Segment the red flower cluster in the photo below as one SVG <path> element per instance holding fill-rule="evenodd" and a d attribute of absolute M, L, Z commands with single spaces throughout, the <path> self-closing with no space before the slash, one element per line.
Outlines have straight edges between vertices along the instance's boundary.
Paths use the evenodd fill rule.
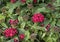
<path fill-rule="evenodd" d="M 32 21 L 35 22 L 43 22 L 44 20 L 44 15 L 43 15 L 40 13 L 35 13 L 32 17 Z"/>
<path fill-rule="evenodd" d="M 21 0 L 22 3 L 25 3 L 27 1 L 25 0 Z"/>
<path fill-rule="evenodd" d="M 37 0 L 33 0 L 34 3 L 37 3 Z"/>
<path fill-rule="evenodd" d="M 11 3 L 15 3 L 17 1 L 15 0 L 10 0 Z"/>
<path fill-rule="evenodd" d="M 15 3 L 17 1 L 15 0 L 10 0 L 11 3 Z M 26 0 L 19 0 L 23 3 L 26 3 Z M 37 0 L 33 0 L 33 3 L 37 3 Z"/>
<path fill-rule="evenodd" d="M 20 34 L 19 37 L 22 41 L 25 37 L 25 35 L 24 34 Z"/>
<path fill-rule="evenodd" d="M 14 28 L 8 28 L 4 31 L 4 35 L 8 38 L 8 37 L 12 37 L 19 32 Z"/>
<path fill-rule="evenodd" d="M 8 22 L 11 24 L 18 24 L 18 20 L 16 19 L 17 20 L 12 20 L 12 19 Z"/>

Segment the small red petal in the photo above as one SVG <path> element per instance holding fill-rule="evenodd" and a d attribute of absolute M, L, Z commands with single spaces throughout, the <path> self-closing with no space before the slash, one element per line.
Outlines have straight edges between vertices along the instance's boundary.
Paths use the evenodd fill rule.
<path fill-rule="evenodd" d="M 25 37 L 25 35 L 24 34 L 20 34 L 19 36 L 22 41 Z"/>

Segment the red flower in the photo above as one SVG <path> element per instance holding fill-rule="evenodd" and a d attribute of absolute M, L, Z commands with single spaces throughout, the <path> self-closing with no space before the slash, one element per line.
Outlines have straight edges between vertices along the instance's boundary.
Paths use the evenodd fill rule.
<path fill-rule="evenodd" d="M 25 37 L 25 35 L 24 34 L 20 34 L 19 37 L 22 41 Z"/>
<path fill-rule="evenodd" d="M 44 20 L 44 15 L 43 15 L 40 13 L 35 13 L 32 17 L 32 21 L 35 22 L 43 22 Z"/>
<path fill-rule="evenodd" d="M 25 0 L 21 0 L 22 3 L 25 3 L 27 1 Z"/>
<path fill-rule="evenodd" d="M 16 39 L 14 39 L 14 42 L 20 42 Z"/>
<path fill-rule="evenodd" d="M 16 19 L 17 20 L 10 19 L 9 23 L 12 24 L 18 24 L 18 20 Z"/>
<path fill-rule="evenodd" d="M 14 23 L 17 24 L 19 24 L 17 23 L 19 22 L 17 18 L 15 21 L 14 19 Z"/>
<path fill-rule="evenodd" d="M 15 0 L 9 0 L 12 2 L 10 3 L 15 3 L 17 1 Z"/>
<path fill-rule="evenodd" d="M 10 19 L 9 23 L 12 24 L 13 24 L 14 20 Z"/>
<path fill-rule="evenodd" d="M 8 38 L 9 37 L 13 37 L 16 33 L 17 35 L 17 30 L 14 28 L 8 28 L 4 31 L 4 35 Z"/>
<path fill-rule="evenodd" d="M 50 25 L 49 23 L 46 27 L 47 32 L 48 31 L 50 27 Z"/>
<path fill-rule="evenodd" d="M 37 3 L 37 0 L 33 0 L 34 3 Z"/>

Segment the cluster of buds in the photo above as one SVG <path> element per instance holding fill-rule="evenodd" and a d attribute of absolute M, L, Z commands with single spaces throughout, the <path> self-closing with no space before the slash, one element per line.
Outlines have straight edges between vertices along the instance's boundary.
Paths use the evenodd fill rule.
<path fill-rule="evenodd" d="M 5 37 L 9 38 L 12 37 L 18 33 L 17 29 L 13 28 L 7 28 L 4 32 Z"/>
<path fill-rule="evenodd" d="M 40 13 L 36 13 L 32 16 L 32 20 L 34 23 L 39 22 L 43 22 L 44 20 L 44 15 Z"/>

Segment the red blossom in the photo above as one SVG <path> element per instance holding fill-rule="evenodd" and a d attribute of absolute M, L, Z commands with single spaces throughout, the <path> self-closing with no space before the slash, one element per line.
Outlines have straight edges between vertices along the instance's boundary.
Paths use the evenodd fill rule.
<path fill-rule="evenodd" d="M 15 21 L 14 19 L 14 23 L 17 24 L 19 22 L 17 18 Z"/>
<path fill-rule="evenodd" d="M 9 23 L 15 25 L 13 24 L 18 24 L 18 20 L 16 19 L 17 20 L 10 19 Z"/>
<path fill-rule="evenodd" d="M 44 20 L 44 15 L 43 15 L 40 13 L 35 13 L 32 17 L 32 21 L 35 22 L 43 22 Z"/>
<path fill-rule="evenodd" d="M 20 34 L 19 37 L 22 41 L 25 37 L 25 35 L 24 34 Z"/>
<path fill-rule="evenodd" d="M 13 24 L 14 20 L 10 19 L 9 23 L 12 24 Z"/>
<path fill-rule="evenodd" d="M 12 37 L 18 33 L 18 31 L 14 28 L 8 28 L 4 31 L 4 35 L 8 38 L 8 37 Z"/>
<path fill-rule="evenodd" d="M 34 3 L 37 3 L 37 0 L 33 0 Z"/>

